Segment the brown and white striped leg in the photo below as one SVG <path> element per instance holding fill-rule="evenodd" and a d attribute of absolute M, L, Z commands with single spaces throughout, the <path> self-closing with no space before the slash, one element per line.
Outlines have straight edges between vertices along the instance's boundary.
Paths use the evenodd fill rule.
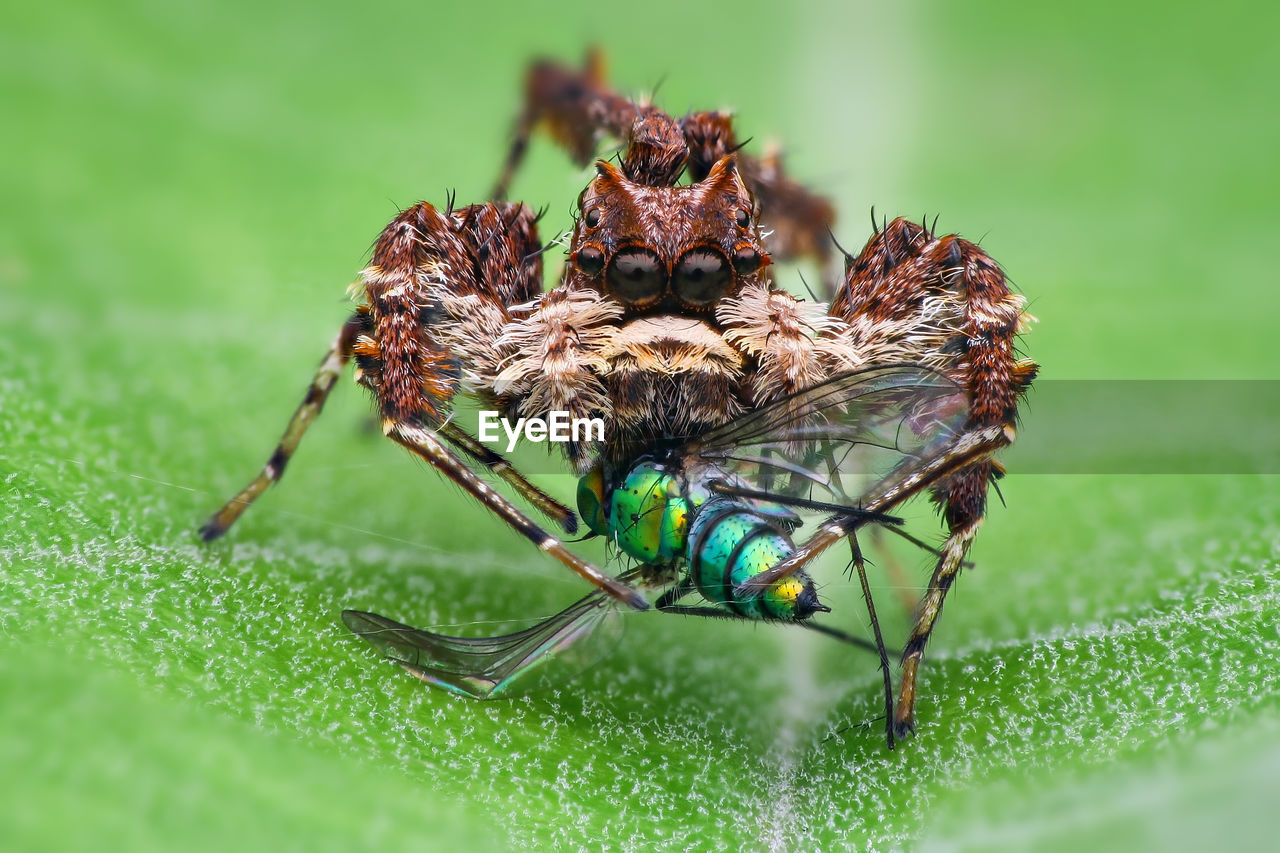
<path fill-rule="evenodd" d="M 946 511 L 950 534 L 942 548 L 942 555 L 933 573 L 927 591 L 919 603 L 917 619 L 902 655 L 902 680 L 893 722 L 895 732 L 900 738 L 914 731 L 914 709 L 916 700 L 919 668 L 928 640 L 940 614 L 947 594 L 961 570 L 966 555 L 982 523 L 989 463 L 979 463 L 954 476 L 944 492 L 949 496 Z"/>
<path fill-rule="evenodd" d="M 343 327 L 333 345 L 322 361 L 302 402 L 291 418 L 280 441 L 258 475 L 208 519 L 198 530 L 203 541 L 211 541 L 223 535 L 267 488 L 279 480 L 307 430 L 321 411 L 328 396 L 349 361 L 360 337 L 367 334 L 371 328 L 367 310 L 362 307 Z M 577 517 L 571 510 L 531 483 L 502 456 L 484 446 L 460 429 L 447 424 L 440 431 L 448 441 L 509 484 L 525 499 L 570 534 L 577 531 Z"/>
<path fill-rule="evenodd" d="M 324 357 L 301 403 L 290 420 L 281 439 L 260 473 L 237 494 L 212 515 L 199 530 L 200 537 L 207 542 L 222 536 L 248 507 L 255 500 L 272 484 L 279 480 L 306 431 L 320 412 L 330 392 L 353 354 L 356 338 L 368 329 L 368 313 L 362 310 L 353 315 L 343 326 L 334 343 Z"/>
<path fill-rule="evenodd" d="M 386 435 L 427 462 L 478 500 L 497 516 L 543 551 L 549 554 L 571 570 L 624 603 L 638 610 L 649 608 L 648 600 L 639 591 L 603 572 L 571 552 L 558 540 L 546 532 L 469 469 L 440 439 L 435 431 L 388 419 L 382 424 Z"/>
<path fill-rule="evenodd" d="M 480 478 L 445 443 L 447 434 L 458 440 L 462 434 L 446 424 L 453 399 L 464 374 L 493 369 L 492 360 L 500 358 L 493 335 L 509 317 L 506 305 L 529 299 L 540 276 L 534 215 L 521 205 L 481 205 L 443 212 L 423 202 L 401 214 L 381 233 L 363 280 L 373 327 L 367 353 L 361 355 L 363 340 L 356 345 L 363 371 L 361 381 L 375 393 L 386 435 L 432 465 L 527 539 L 584 578 L 635 609 L 646 609 L 649 604 L 641 593 L 577 557 Z M 514 472 L 505 462 L 498 472 Z"/>
<path fill-rule="evenodd" d="M 445 423 L 437 431 L 448 443 L 484 467 L 493 474 L 509 484 L 518 494 L 570 535 L 578 531 L 578 519 L 573 511 L 526 479 L 524 475 L 502 455 L 490 449 L 462 429 L 451 423 Z"/>

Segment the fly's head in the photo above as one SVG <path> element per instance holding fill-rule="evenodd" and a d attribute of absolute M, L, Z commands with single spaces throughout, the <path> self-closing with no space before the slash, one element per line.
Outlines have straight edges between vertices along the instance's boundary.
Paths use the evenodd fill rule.
<path fill-rule="evenodd" d="M 628 315 L 667 314 L 712 316 L 719 301 L 737 295 L 745 286 L 764 282 L 770 260 L 761 242 L 754 199 L 740 176 L 733 155 L 717 160 L 703 180 L 686 186 L 646 186 L 629 180 L 621 170 L 606 162 L 597 163 L 597 176 L 579 198 L 580 213 L 573 235 L 566 281 L 573 289 L 592 289 L 614 298 L 625 307 Z"/>

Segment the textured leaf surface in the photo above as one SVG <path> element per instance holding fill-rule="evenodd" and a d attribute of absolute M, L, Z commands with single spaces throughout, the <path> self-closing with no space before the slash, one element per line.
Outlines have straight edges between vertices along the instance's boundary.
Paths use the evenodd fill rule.
<path fill-rule="evenodd" d="M 394 207 L 456 186 L 462 199 L 480 196 L 498 163 L 527 53 L 577 54 L 593 14 L 566 8 L 493 22 L 460 9 L 273 11 L 86 4 L 64 14 L 20 8 L 0 12 L 0 87 L 9 117 L 0 177 L 0 321 L 7 347 L 0 387 L 0 466 L 6 511 L 0 533 L 0 755 L 5 848 L 354 848 L 785 849 L 1202 848 L 1225 838 L 1248 848 L 1275 835 L 1270 797 L 1280 776 L 1280 478 L 1273 476 L 1010 476 L 948 609 L 925 666 L 918 738 L 892 754 L 882 746 L 875 662 L 811 634 L 639 614 L 613 657 L 558 692 L 483 704 L 432 691 L 381 661 L 337 621 L 342 607 L 368 608 L 417 625 L 481 630 L 555 612 L 583 592 L 580 585 L 367 429 L 365 400 L 343 386 L 283 480 L 223 543 L 197 546 L 194 525 L 261 463 L 343 314 L 342 289 Z M 1257 108 L 1277 71 L 1264 26 L 1219 9 L 1211 29 L 1192 11 L 1077 10 L 1070 21 L 1018 6 L 797 10 L 737 4 L 734 16 L 652 7 L 661 28 L 601 37 L 625 88 L 666 78 L 660 99 L 670 106 L 734 104 L 745 134 L 791 140 L 794 168 L 841 200 L 844 244 L 859 244 L 869 201 L 888 213 L 935 211 L 1004 261 L 1043 321 L 1026 342 L 1052 378 L 1276 377 L 1272 235 L 1279 119 Z M 550 146 L 538 146 L 516 192 L 549 205 L 552 231 L 583 181 Z M 817 572 L 842 626 L 862 629 L 857 593 L 834 564 Z M 907 620 L 883 565 L 875 577 L 890 636 L 903 637 Z M 724 46 L 689 52 L 689 35 L 715 27 Z M 928 574 L 921 557 L 901 552 L 911 584 Z M 1140 24 L 1152 47 L 1128 37 Z"/>

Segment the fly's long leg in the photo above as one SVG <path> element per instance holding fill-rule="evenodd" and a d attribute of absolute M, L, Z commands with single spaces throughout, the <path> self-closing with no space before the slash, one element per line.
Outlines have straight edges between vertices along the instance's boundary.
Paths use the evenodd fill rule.
<path fill-rule="evenodd" d="M 863 510 L 882 514 L 904 501 L 935 485 L 943 479 L 973 463 L 984 459 L 1012 442 L 1015 430 L 1008 426 L 997 426 L 963 433 L 947 446 L 943 452 L 906 466 L 887 478 L 874 493 L 863 496 Z M 747 589 L 760 593 L 778 580 L 799 570 L 865 523 L 864 516 L 836 516 L 826 522 L 788 558 L 771 569 L 752 578 Z"/>
<path fill-rule="evenodd" d="M 654 607 L 661 612 L 671 614 L 737 621 L 758 622 L 762 620 L 748 618 L 724 609 L 701 606 L 690 606 L 659 602 Z M 831 627 L 809 621 L 764 620 L 772 624 L 785 625 L 794 625 L 818 632 L 871 652 L 877 652 L 876 646 L 868 641 Z"/>
<path fill-rule="evenodd" d="M 423 459 L 478 500 L 497 516 L 543 551 L 549 554 L 571 570 L 620 601 L 638 610 L 645 610 L 650 606 L 643 594 L 626 583 L 603 572 L 571 552 L 558 540 L 546 532 L 466 466 L 440 439 L 434 431 L 387 418 L 382 425 L 387 436 Z"/>
<path fill-rule="evenodd" d="M 369 320 L 367 312 L 359 311 L 344 324 L 337 338 L 322 361 L 301 403 L 290 420 L 280 441 L 260 473 L 207 520 L 198 532 L 206 543 L 223 535 L 248 507 L 254 501 L 273 483 L 279 480 L 306 431 L 319 413 L 333 387 L 352 355 L 357 337 L 367 331 Z"/>
<path fill-rule="evenodd" d="M 852 563 L 858 575 L 875 640 L 875 648 L 879 656 L 884 685 L 886 732 L 888 747 L 892 750 L 895 745 L 895 734 L 892 719 L 894 708 L 894 701 L 892 679 L 887 651 L 882 635 L 870 587 L 867 579 L 864 556 L 858 543 L 856 532 L 849 537 L 852 556 Z"/>

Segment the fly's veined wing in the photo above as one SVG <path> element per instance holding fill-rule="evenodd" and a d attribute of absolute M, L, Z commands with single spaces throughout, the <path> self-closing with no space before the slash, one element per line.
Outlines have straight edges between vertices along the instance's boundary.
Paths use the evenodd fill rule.
<path fill-rule="evenodd" d="M 341 615 L 346 626 L 389 659 L 424 681 L 450 691 L 480 699 L 520 695 L 549 686 L 590 666 L 610 651 L 621 634 L 621 619 L 614 601 L 605 591 L 594 591 L 566 609 L 523 631 L 492 637 L 470 638 L 449 636 L 413 628 L 374 613 L 346 610 Z"/>
<path fill-rule="evenodd" d="M 726 482 L 745 495 L 768 499 L 779 504 L 825 510 L 859 507 L 861 496 L 896 469 L 939 452 L 961 432 L 969 414 L 964 390 L 940 373 L 915 366 L 890 366 L 844 374 L 744 415 L 691 441 L 682 449 L 686 464 L 705 465 L 711 477 L 727 474 Z"/>

